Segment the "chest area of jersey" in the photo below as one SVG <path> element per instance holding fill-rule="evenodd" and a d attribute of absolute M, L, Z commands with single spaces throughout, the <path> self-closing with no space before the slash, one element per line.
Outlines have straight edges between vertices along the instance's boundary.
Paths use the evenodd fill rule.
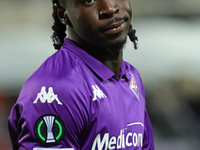
<path fill-rule="evenodd" d="M 129 83 L 119 83 L 115 85 L 93 85 L 92 110 L 92 123 L 94 123 L 95 127 L 94 131 L 96 135 L 93 144 L 93 149 L 100 149 L 104 148 L 113 149 L 117 149 L 138 147 L 142 147 L 142 143 L 144 127 L 144 100 L 138 98 L 132 91 L 129 87 Z"/>
<path fill-rule="evenodd" d="M 117 120 L 115 121 L 140 120 L 141 117 L 142 119 L 143 113 L 144 108 L 145 110 L 145 102 L 144 97 L 141 93 L 141 88 L 139 84 L 135 82 L 122 80 L 121 82 L 111 82 L 113 81 L 108 82 L 104 82 L 96 84 L 96 83 L 91 84 L 91 102 L 92 112 L 93 116 L 95 116 L 99 118 L 106 119 L 112 117 L 114 122 L 116 117 Z"/>

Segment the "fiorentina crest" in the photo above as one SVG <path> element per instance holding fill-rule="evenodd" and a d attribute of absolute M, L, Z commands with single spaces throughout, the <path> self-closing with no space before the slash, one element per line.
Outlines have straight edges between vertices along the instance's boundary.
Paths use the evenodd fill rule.
<path fill-rule="evenodd" d="M 138 100 L 139 101 L 140 101 L 139 98 L 139 89 L 137 85 L 136 81 L 133 75 L 131 73 L 131 78 L 130 87 L 129 85 L 130 90 L 134 93 Z"/>

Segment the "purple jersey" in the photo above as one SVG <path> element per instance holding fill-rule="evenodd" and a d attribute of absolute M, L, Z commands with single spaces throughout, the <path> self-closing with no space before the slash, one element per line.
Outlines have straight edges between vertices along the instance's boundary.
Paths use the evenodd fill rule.
<path fill-rule="evenodd" d="M 11 112 L 9 119 L 9 128 L 13 149 L 26 150 L 46 150 L 51 148 L 51 150 L 103 150 L 112 149 L 135 150 L 154 150 L 154 143 L 152 129 L 145 105 L 145 97 L 144 88 L 139 73 L 133 66 L 126 62 L 122 61 L 119 80 L 117 79 L 113 71 L 96 59 L 80 48 L 73 42 L 66 38 L 64 46 L 58 51 L 44 62 L 41 66 L 25 83 L 21 91 L 18 99 Z"/>

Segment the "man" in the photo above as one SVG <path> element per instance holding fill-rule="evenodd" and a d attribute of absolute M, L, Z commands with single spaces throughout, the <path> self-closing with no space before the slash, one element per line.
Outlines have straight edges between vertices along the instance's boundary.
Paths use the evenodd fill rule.
<path fill-rule="evenodd" d="M 53 31 L 54 47 L 59 50 L 45 61 L 37 71 L 27 80 L 22 89 L 18 99 L 11 112 L 9 119 L 9 129 L 13 145 L 13 149 L 54 150 L 62 149 L 63 150 L 105 150 L 109 149 L 144 150 L 154 150 L 154 143 L 152 130 L 150 122 L 145 106 L 145 99 L 144 88 L 138 71 L 131 65 L 122 59 L 123 51 L 123 47 L 126 42 L 127 34 L 131 38 L 135 46 L 137 38 L 134 34 L 136 30 L 132 30 L 131 22 L 132 12 L 130 0 L 53 0 L 53 7 L 54 11 L 53 16 L 54 20 Z M 65 32 L 67 25 L 67 39 Z"/>

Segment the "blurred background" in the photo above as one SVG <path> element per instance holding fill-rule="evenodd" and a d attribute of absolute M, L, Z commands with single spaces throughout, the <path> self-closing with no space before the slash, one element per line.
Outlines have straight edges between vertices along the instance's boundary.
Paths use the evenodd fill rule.
<path fill-rule="evenodd" d="M 200 0 L 132 0 L 133 10 L 133 25 L 136 29 L 139 40 L 139 50 L 134 51 L 130 40 L 126 45 L 124 53 L 124 59 L 134 65 L 139 71 L 142 77 L 146 92 L 146 96 L 147 106 L 153 127 L 155 139 L 156 150 L 199 150 L 200 144 L 200 46 Z M 0 0 L 0 150 L 11 150 L 11 146 L 7 126 L 7 120 L 11 108 L 17 99 L 18 95 L 23 84 L 26 80 L 41 64 L 45 59 L 55 52 L 50 37 L 52 33 L 51 27 L 53 23 L 52 15 L 52 5 L 50 0 Z"/>

